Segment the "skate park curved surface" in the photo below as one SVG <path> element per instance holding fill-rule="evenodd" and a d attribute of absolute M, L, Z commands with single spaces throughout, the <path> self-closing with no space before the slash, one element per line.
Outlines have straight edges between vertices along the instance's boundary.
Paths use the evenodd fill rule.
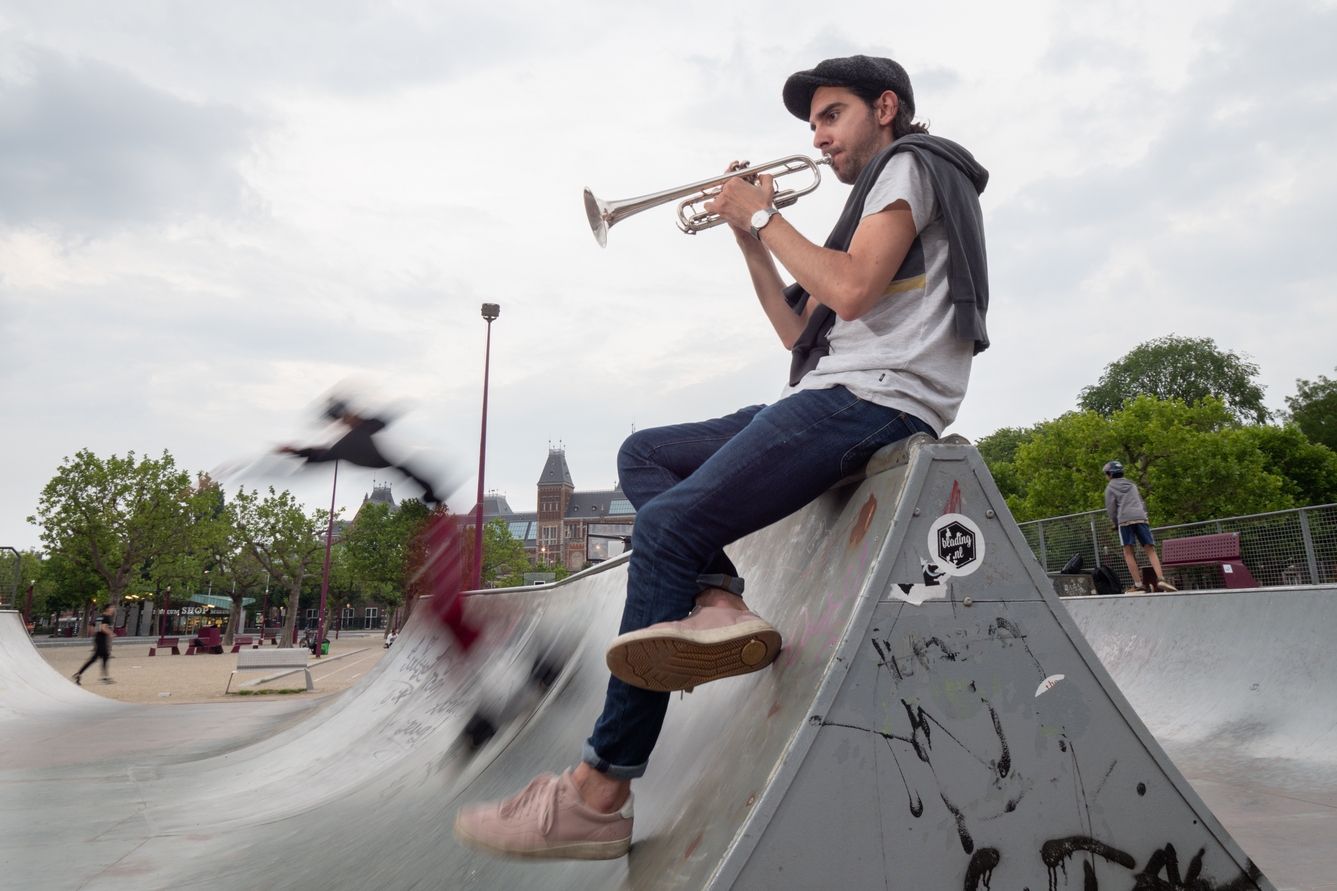
<path fill-rule="evenodd" d="M 459 805 L 512 795 L 537 774 L 573 765 L 603 703 L 604 648 L 616 633 L 625 585 L 625 556 L 548 587 L 473 595 L 467 611 L 485 630 L 482 644 L 465 655 L 419 611 L 384 659 L 352 689 L 324 700 L 149 706 L 115 703 L 75 687 L 37 655 L 14 613 L 0 614 L 0 813 L 7 815 L 0 845 L 7 887 L 102 889 L 233 888 L 1029 888 L 1320 888 L 1334 844 L 1332 657 L 1321 640 L 1337 595 L 1325 589 L 1089 599 L 1068 609 L 1055 597 L 973 447 L 917 437 L 879 453 L 866 470 L 800 512 L 729 547 L 747 581 L 749 605 L 781 629 L 786 645 L 771 668 L 674 697 L 648 774 L 637 784 L 632 854 L 609 862 L 501 861 L 461 848 L 450 832 Z M 1179 768 L 1229 815 L 1223 827 Z M 471 744 L 481 718 L 495 733 Z"/>

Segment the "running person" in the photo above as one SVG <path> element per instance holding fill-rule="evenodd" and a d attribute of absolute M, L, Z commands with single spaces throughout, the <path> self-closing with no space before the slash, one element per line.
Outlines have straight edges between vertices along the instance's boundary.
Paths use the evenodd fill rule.
<path fill-rule="evenodd" d="M 94 636 L 94 650 L 92 655 L 72 677 L 78 685 L 82 685 L 82 673 L 96 661 L 100 659 L 102 663 L 101 670 L 103 684 L 115 682 L 110 678 L 108 662 L 111 657 L 111 643 L 114 632 L 114 619 L 116 610 L 115 606 L 109 603 L 104 608 L 103 612 L 95 620 L 96 628 Z"/>
<path fill-rule="evenodd" d="M 639 431 L 623 443 L 618 462 L 621 484 L 638 512 L 633 533 L 626 604 L 619 634 L 607 651 L 612 672 L 603 709 L 575 770 L 538 777 L 510 800 L 464 807 L 455 821 L 456 838 L 470 846 L 498 855 L 606 859 L 628 852 L 633 823 L 631 781 L 644 774 L 667 709 L 669 692 L 769 666 L 781 647 L 780 633 L 745 605 L 743 583 L 723 547 L 802 508 L 865 462 L 878 449 L 920 431 L 937 436 L 953 421 L 966 390 L 973 355 L 986 348 L 987 278 L 979 197 L 988 175 L 963 148 L 914 123 L 914 97 L 907 73 L 893 60 L 856 56 L 829 60 L 789 78 L 782 93 L 787 110 L 811 125 L 816 149 L 831 156 L 835 175 L 853 189 L 835 229 L 822 247 L 806 239 L 772 206 L 773 178 L 732 179 L 708 207 L 732 227 L 763 310 L 793 360 L 788 385 L 775 405 L 751 406 L 716 420 Z M 775 260 L 796 279 L 785 288 Z"/>

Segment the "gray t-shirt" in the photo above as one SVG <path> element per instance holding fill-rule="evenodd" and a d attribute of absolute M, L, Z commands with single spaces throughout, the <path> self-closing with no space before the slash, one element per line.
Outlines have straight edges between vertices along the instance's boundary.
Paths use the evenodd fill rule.
<path fill-rule="evenodd" d="M 919 236 L 897 276 L 871 310 L 851 323 L 837 318 L 830 332 L 830 353 L 794 387 L 786 387 L 782 396 L 807 389 L 827 389 L 841 384 L 859 398 L 914 415 L 930 425 L 940 435 L 954 420 L 967 388 L 975 344 L 955 337 L 954 312 L 948 288 L 948 243 L 939 207 L 928 177 L 914 154 L 902 151 L 889 160 L 865 201 L 863 217 L 883 210 L 899 199 L 907 201 Z"/>

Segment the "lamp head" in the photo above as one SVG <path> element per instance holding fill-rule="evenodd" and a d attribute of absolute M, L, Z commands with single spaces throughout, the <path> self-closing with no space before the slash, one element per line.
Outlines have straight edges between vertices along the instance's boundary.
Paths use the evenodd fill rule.
<path fill-rule="evenodd" d="M 500 311 L 499 304 L 491 303 L 483 303 L 481 309 L 481 315 L 489 323 L 499 317 Z"/>

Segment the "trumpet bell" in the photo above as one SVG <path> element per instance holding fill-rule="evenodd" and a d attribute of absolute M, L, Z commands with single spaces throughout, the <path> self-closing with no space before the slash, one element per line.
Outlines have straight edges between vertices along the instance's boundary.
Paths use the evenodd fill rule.
<path fill-rule="evenodd" d="M 608 229 L 612 222 L 611 217 L 611 210 L 608 204 L 601 199 L 597 198 L 589 188 L 585 188 L 583 194 L 585 207 L 590 227 L 600 247 L 606 247 Z"/>

